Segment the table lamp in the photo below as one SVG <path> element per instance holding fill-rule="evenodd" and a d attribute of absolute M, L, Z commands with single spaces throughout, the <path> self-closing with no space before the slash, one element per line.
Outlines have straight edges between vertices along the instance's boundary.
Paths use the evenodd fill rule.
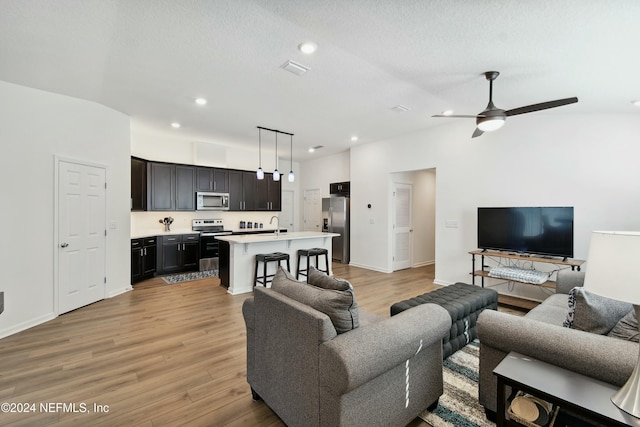
<path fill-rule="evenodd" d="M 637 319 L 640 319 L 640 276 L 637 265 L 640 260 L 640 232 L 614 231 L 593 231 L 591 238 L 584 287 L 589 291 L 599 295 L 633 304 Z M 617 407 L 635 417 L 640 419 L 640 357 L 635 368 L 626 383 L 611 399 Z"/>

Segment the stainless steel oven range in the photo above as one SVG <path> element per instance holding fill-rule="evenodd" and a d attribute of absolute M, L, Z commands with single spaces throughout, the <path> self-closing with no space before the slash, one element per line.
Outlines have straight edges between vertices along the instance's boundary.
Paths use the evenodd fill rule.
<path fill-rule="evenodd" d="M 220 219 L 192 219 L 192 230 L 200 233 L 200 256 L 199 271 L 211 270 L 215 270 L 219 269 L 219 243 L 216 236 L 233 234 L 231 231 L 224 230 L 223 221 Z"/>

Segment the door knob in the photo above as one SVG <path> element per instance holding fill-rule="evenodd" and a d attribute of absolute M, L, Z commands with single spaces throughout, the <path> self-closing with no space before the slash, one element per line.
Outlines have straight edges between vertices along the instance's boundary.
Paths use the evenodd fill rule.
<path fill-rule="evenodd" d="M 60 244 L 60 247 L 64 248 L 68 247 L 68 243 L 64 242 Z"/>

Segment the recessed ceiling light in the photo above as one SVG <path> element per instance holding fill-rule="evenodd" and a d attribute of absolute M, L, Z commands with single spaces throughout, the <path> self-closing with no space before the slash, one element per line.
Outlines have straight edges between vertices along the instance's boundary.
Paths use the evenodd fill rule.
<path fill-rule="evenodd" d="M 309 41 L 308 42 L 304 42 L 299 45 L 298 48 L 302 53 L 309 55 L 313 53 L 317 50 L 318 47 L 316 43 Z"/>
<path fill-rule="evenodd" d="M 323 146 L 321 145 L 316 145 L 318 146 L 311 147 L 307 150 L 311 153 L 312 153 L 318 149 L 323 148 Z"/>
<path fill-rule="evenodd" d="M 358 136 L 354 135 L 355 136 L 351 136 L 350 140 L 353 142 L 358 141 Z"/>
<path fill-rule="evenodd" d="M 207 104 L 207 100 L 204 98 L 196 98 L 195 101 L 195 103 L 202 106 Z"/>
<path fill-rule="evenodd" d="M 442 112 L 442 115 L 447 116 L 449 116 L 453 114 L 455 112 L 452 110 L 446 110 Z"/>
<path fill-rule="evenodd" d="M 632 101 L 632 104 L 638 107 L 640 107 L 640 100 L 635 100 L 637 101 Z"/>
<path fill-rule="evenodd" d="M 177 122 L 173 122 L 172 124 L 171 122 L 171 127 L 175 128 L 176 129 L 180 128 L 181 126 L 181 124 Z"/>
<path fill-rule="evenodd" d="M 315 150 L 315 148 L 311 147 L 308 149 L 308 152 L 313 153 Z"/>

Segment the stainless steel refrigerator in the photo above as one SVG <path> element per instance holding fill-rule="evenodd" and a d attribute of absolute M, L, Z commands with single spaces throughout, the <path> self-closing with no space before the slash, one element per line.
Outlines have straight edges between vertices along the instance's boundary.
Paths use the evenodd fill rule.
<path fill-rule="evenodd" d="M 332 239 L 332 259 L 341 263 L 348 264 L 350 260 L 350 245 L 349 241 L 350 215 L 350 202 L 348 197 L 331 197 L 322 199 L 322 204 L 323 232 L 331 232 L 341 234 Z"/>

